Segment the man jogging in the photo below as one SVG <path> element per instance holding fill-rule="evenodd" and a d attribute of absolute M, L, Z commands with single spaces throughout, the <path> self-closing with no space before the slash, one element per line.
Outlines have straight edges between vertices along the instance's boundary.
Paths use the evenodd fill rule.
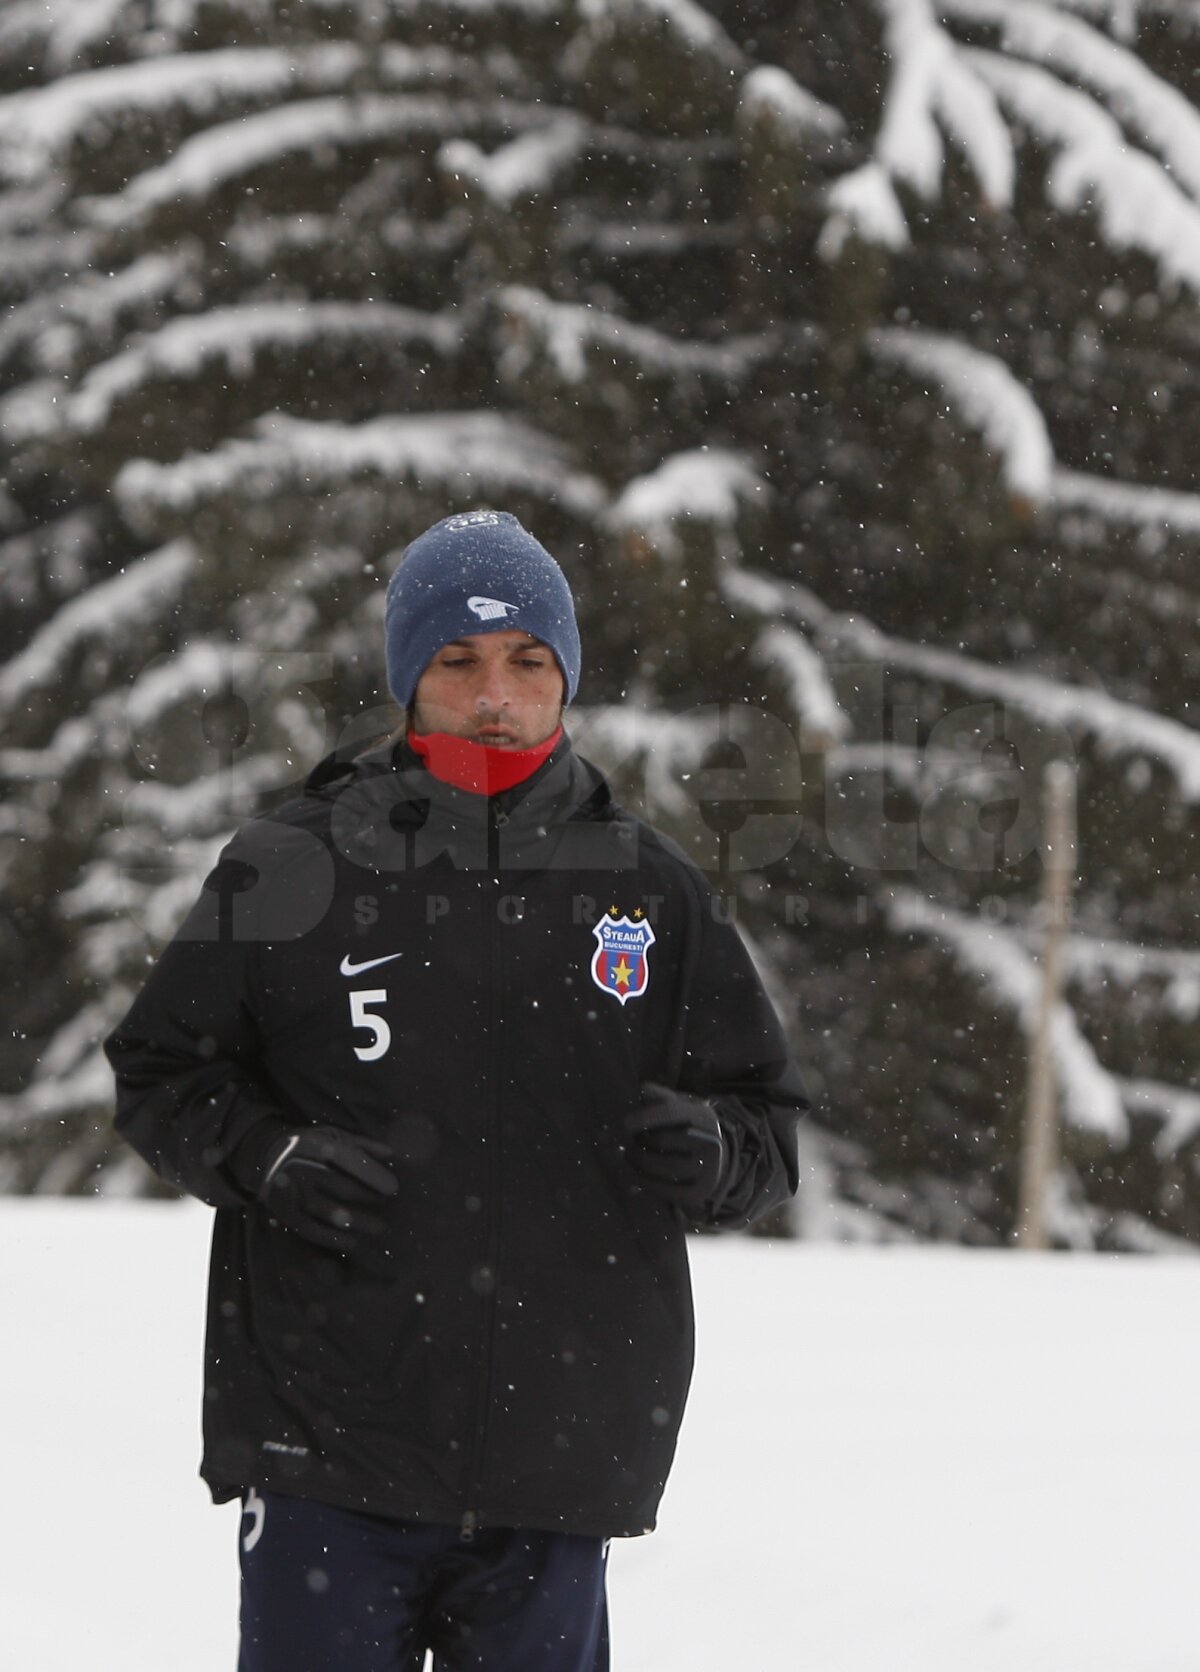
<path fill-rule="evenodd" d="M 330 756 L 309 777 L 303 795 L 239 830 L 106 1049 L 118 1079 L 118 1129 L 164 1178 L 214 1206 L 201 1471 L 216 1501 L 243 1500 L 241 1672 L 420 1672 L 427 1649 L 452 1672 L 601 1672 L 609 1665 L 604 1575 L 607 1540 L 651 1531 L 674 1451 L 693 1361 L 686 1225 L 745 1226 L 796 1189 L 795 1116 L 804 1103 L 778 1024 L 741 942 L 699 874 L 672 844 L 616 806 L 603 776 L 573 753 L 561 716 L 579 681 L 580 647 L 570 590 L 555 561 L 512 515 L 483 510 L 442 520 L 409 546 L 387 592 L 388 683 L 406 718 L 398 734 L 354 759 Z"/>

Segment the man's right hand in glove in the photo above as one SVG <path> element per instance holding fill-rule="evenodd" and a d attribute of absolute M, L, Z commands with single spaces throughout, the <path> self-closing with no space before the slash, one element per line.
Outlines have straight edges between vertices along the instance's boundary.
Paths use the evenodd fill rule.
<path fill-rule="evenodd" d="M 351 1253 L 365 1240 L 381 1236 L 386 1224 L 375 1209 L 398 1192 L 397 1176 L 386 1163 L 393 1155 L 388 1144 L 331 1127 L 316 1126 L 272 1133 L 268 1142 L 258 1133 L 235 1153 L 234 1168 L 241 1183 L 277 1223 L 316 1245 L 340 1253 Z"/>

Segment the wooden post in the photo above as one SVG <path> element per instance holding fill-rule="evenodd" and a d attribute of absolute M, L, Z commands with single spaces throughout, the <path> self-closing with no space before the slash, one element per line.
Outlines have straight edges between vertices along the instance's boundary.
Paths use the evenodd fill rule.
<path fill-rule="evenodd" d="M 1045 773 L 1045 849 L 1041 904 L 1044 920 L 1041 996 L 1031 1032 L 1029 1066 L 1020 1173 L 1016 1241 L 1021 1248 L 1043 1249 L 1048 1246 L 1045 1201 L 1058 1164 L 1057 1101 L 1050 1039 L 1062 989 L 1062 946 L 1070 911 L 1076 861 L 1076 784 L 1074 768 L 1064 761 L 1051 762 Z"/>

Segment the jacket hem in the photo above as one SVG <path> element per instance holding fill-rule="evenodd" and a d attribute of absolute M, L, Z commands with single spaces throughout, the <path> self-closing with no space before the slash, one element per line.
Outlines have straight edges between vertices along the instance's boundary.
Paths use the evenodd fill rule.
<path fill-rule="evenodd" d="M 470 1510 L 477 1528 L 501 1527 L 603 1538 L 633 1538 L 654 1532 L 655 1517 L 640 1521 L 626 1516 L 564 1515 L 528 1506 L 502 1506 L 497 1510 L 471 1511 L 471 1506 L 442 1501 L 433 1505 L 413 1499 L 340 1488 L 334 1483 L 304 1482 L 263 1469 L 252 1482 L 234 1484 L 200 1470 L 215 1505 L 241 1498 L 251 1488 L 325 1504 L 333 1508 L 395 1521 L 399 1520 L 459 1528 Z"/>

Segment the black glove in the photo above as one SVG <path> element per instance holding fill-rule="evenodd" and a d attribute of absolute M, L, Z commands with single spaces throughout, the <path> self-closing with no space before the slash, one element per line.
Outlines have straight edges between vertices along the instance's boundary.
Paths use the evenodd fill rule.
<path fill-rule="evenodd" d="M 361 1240 L 381 1236 L 386 1222 L 372 1209 L 398 1193 L 398 1179 L 386 1163 L 394 1154 L 386 1143 L 333 1128 L 319 1126 L 284 1132 L 253 1158 L 253 1174 L 244 1180 L 273 1220 L 312 1243 L 339 1253 L 354 1252 Z"/>
<path fill-rule="evenodd" d="M 643 1088 L 643 1104 L 626 1116 L 626 1129 L 630 1136 L 627 1158 L 660 1195 L 697 1219 L 703 1217 L 720 1192 L 729 1149 L 714 1105 L 698 1097 L 649 1082 Z"/>

